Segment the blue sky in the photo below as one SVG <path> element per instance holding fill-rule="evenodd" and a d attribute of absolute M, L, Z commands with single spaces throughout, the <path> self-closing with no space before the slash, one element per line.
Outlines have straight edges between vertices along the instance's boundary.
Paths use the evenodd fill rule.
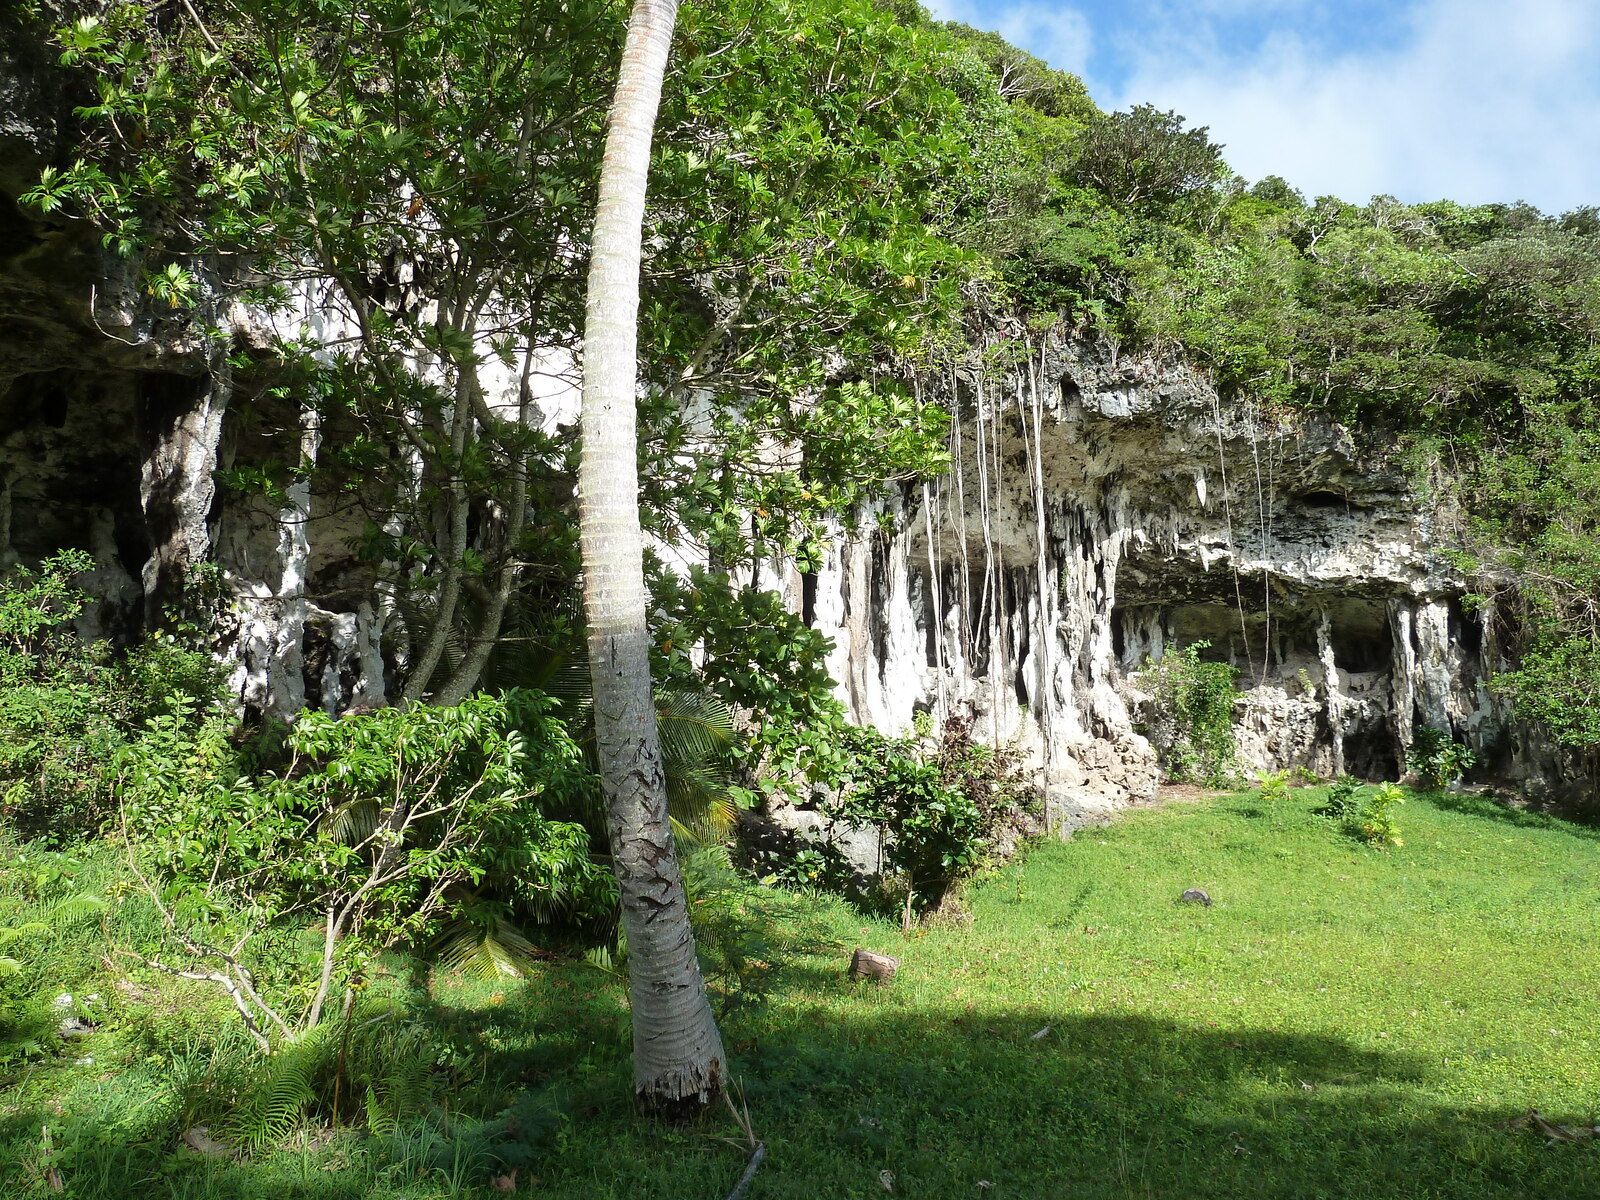
<path fill-rule="evenodd" d="M 1330 193 L 1358 202 L 1380 193 L 1415 202 L 1446 197 L 1470 203 L 1524 199 L 1554 213 L 1600 201 L 1600 0 L 1210 0 L 930 0 L 935 15 L 994 30 L 1055 66 L 1081 74 L 1101 107 L 1120 108 L 1147 101 L 1209 127 L 1234 169 L 1251 180 L 1278 173 L 1311 196 Z"/>

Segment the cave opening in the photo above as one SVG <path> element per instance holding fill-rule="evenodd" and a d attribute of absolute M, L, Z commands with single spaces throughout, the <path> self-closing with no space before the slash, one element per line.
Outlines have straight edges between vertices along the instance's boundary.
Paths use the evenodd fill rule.
<path fill-rule="evenodd" d="M 1393 661 L 1393 635 L 1386 608 L 1376 601 L 1357 598 L 1346 598 L 1330 604 L 1327 610 L 1330 628 L 1329 632 L 1336 668 L 1351 674 L 1369 674 L 1389 669 Z"/>
<path fill-rule="evenodd" d="M 1375 782 L 1399 778 L 1400 770 L 1393 732 L 1387 719 L 1380 722 L 1366 723 L 1345 735 L 1342 742 L 1345 773 L 1362 780 Z"/>
<path fill-rule="evenodd" d="M 1448 604 L 1448 635 L 1451 642 L 1457 645 L 1466 653 L 1475 656 L 1480 655 L 1482 648 L 1482 626 L 1476 612 L 1468 612 L 1459 598 L 1452 598 Z"/>
<path fill-rule="evenodd" d="M 0 260 L 18 257 L 38 245 L 40 238 L 37 228 L 22 210 L 18 202 L 8 196 L 0 195 Z"/>
<path fill-rule="evenodd" d="M 1318 488 L 1306 492 L 1297 497 L 1297 501 L 1302 507 L 1316 509 L 1341 509 L 1353 507 L 1349 495 L 1329 488 Z"/>
<path fill-rule="evenodd" d="M 1333 639 L 1335 664 L 1339 669 L 1351 673 L 1370 673 L 1387 669 L 1392 661 L 1392 639 L 1385 632 L 1381 635 L 1364 632 L 1347 633 Z"/>

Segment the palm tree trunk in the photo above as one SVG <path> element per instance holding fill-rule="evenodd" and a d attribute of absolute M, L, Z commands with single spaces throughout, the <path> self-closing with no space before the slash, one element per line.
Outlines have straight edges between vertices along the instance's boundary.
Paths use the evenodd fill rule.
<path fill-rule="evenodd" d="M 635 0 L 607 133 L 591 255 L 584 346 L 579 520 L 596 735 L 613 863 L 620 890 L 622 923 L 628 946 L 637 1103 L 647 1111 L 684 1116 L 710 1104 L 720 1092 L 724 1053 L 699 970 L 686 902 L 670 831 L 651 684 L 638 502 L 636 413 L 637 327 L 642 228 L 651 142 L 678 0 Z"/>

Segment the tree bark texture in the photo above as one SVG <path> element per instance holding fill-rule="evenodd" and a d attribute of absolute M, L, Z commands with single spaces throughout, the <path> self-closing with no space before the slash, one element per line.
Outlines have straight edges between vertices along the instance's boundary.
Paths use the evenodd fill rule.
<path fill-rule="evenodd" d="M 698 966 L 686 899 L 671 837 L 651 684 L 638 502 L 636 413 L 637 329 L 642 229 L 651 143 L 678 0 L 636 0 L 630 20 L 606 140 L 592 246 L 583 355 L 580 529 L 595 727 L 613 863 L 620 890 L 622 925 L 627 940 L 633 1025 L 636 1099 L 644 1110 L 685 1116 L 711 1103 L 720 1092 L 724 1053 Z"/>

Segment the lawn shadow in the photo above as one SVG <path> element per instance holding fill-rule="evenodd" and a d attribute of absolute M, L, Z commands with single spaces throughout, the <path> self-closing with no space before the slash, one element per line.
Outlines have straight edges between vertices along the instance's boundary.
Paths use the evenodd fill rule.
<path fill-rule="evenodd" d="M 1560 832 L 1585 840 L 1600 841 L 1600 826 L 1505 802 L 1492 795 L 1473 792 L 1439 791 L 1414 791 L 1414 797 L 1441 810 L 1503 823 L 1519 828 L 1529 828 Z"/>
<path fill-rule="evenodd" d="M 849 983 L 838 929 L 807 926 L 804 909 L 746 909 L 777 954 L 759 982 L 771 1004 L 739 1010 L 723 1027 L 731 1075 L 768 1153 L 749 1200 L 854 1200 L 881 1193 L 930 1200 L 1012 1197 L 1169 1200 L 1337 1200 L 1581 1200 L 1600 1195 L 1600 1153 L 1588 1145 L 1545 1146 L 1538 1135 L 1496 1127 L 1517 1114 L 1465 1102 L 1443 1063 L 1352 1033 L 1221 1023 L 1107 1007 L 1085 1012 L 1083 997 L 1030 996 L 1027 1012 L 983 1010 L 945 999 L 911 1008 L 904 987 Z M 183 1131 L 152 1107 L 148 1121 L 110 1111 L 65 1115 L 31 1103 L 0 1117 L 0 1196 L 23 1195 L 43 1125 L 50 1126 L 66 1183 L 76 1197 L 194 1200 L 489 1200 L 491 1172 L 516 1166 L 538 1186 L 515 1193 L 589 1200 L 674 1200 L 725 1195 L 740 1167 L 728 1115 L 720 1110 L 685 1132 L 639 1119 L 631 1110 L 629 1017 L 618 975 L 569 962 L 504 987 L 417 975 L 402 980 L 412 1019 L 428 1030 L 436 1106 L 382 1139 L 358 1132 L 252 1161 L 212 1160 L 177 1148 Z M 1091 883 L 1068 902 L 1069 915 L 1090 899 Z M 1551 1113 L 1572 1122 L 1590 1114 Z"/>
<path fill-rule="evenodd" d="M 1257 1028 L 1212 1028 L 1132 1012 L 1016 1016 L 895 1010 L 865 1015 L 815 1031 L 803 1023 L 772 1035 L 735 1064 L 777 1163 L 760 1196 L 802 1199 L 865 1194 L 850 1182 L 892 1170 L 896 1193 L 921 1197 L 1024 1196 L 1216 1198 L 1255 1197 L 1592 1197 L 1600 1180 L 1600 1158 L 1584 1145 L 1544 1149 L 1542 1139 L 1497 1128 L 1513 1112 L 1481 1111 L 1435 1100 L 1439 1068 L 1418 1056 L 1317 1033 Z M 838 1147 L 833 1160 L 815 1155 L 817 1146 Z"/>
<path fill-rule="evenodd" d="M 726 1027 L 733 1077 L 769 1152 L 751 1200 L 822 1200 L 873 1195 L 881 1171 L 893 1173 L 894 1194 L 928 1200 L 1002 1196 L 1198 1200 L 1301 1197 L 1590 1200 L 1600 1189 L 1600 1156 L 1584 1145 L 1544 1148 L 1539 1137 L 1495 1127 L 1513 1114 L 1439 1101 L 1446 1068 L 1399 1048 L 1303 1030 L 1203 1024 L 1130 1011 L 997 1013 L 944 1004 L 908 1010 L 894 987 L 847 983 L 839 971 L 815 962 L 783 972 L 779 1005 Z M 0 1119 L 0 1145 L 36 1140 L 49 1122 L 74 1196 L 233 1200 L 336 1200 L 494 1196 L 489 1172 L 519 1163 L 543 1196 L 661 1200 L 725 1194 L 732 1152 L 713 1143 L 729 1123 L 720 1111 L 696 1130 L 675 1134 L 631 1112 L 627 1040 L 605 1022 L 619 1013 L 617 989 L 586 989 L 589 973 L 574 966 L 506 994 L 503 1003 L 467 1008 L 437 996 L 416 1014 L 453 1053 L 442 1084 L 456 1123 L 416 1123 L 410 1147 L 351 1133 L 346 1145 L 234 1164 L 174 1150 L 181 1131 L 156 1121 L 141 1131 L 108 1113 L 69 1117 L 29 1108 Z M 389 1175 L 400 1152 L 414 1157 L 400 1186 Z M 855 990 L 848 1005 L 830 999 L 826 990 Z M 543 1133 L 522 1127 L 538 1118 L 550 1123 Z M 452 1163 L 462 1187 L 449 1191 Z"/>
<path fill-rule="evenodd" d="M 1094 883 L 1088 883 L 1079 888 L 1076 894 L 1069 900 L 1054 906 L 1060 909 L 1061 915 L 1047 923 L 1050 929 L 1068 930 L 1076 928 L 1079 915 L 1096 889 Z"/>

